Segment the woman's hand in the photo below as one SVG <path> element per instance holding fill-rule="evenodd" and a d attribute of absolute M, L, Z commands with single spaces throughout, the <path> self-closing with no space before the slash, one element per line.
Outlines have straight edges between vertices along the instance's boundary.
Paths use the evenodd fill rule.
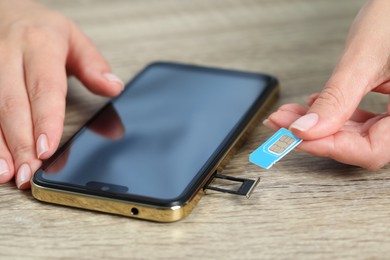
<path fill-rule="evenodd" d="M 111 73 L 110 66 L 93 44 L 76 26 L 72 21 L 58 13 L 30 0 L 0 0 L 0 149 L 0 183 L 4 183 L 12 179 L 16 172 L 16 183 L 19 189 L 29 188 L 32 175 L 41 165 L 41 160 L 50 157 L 58 147 L 62 135 L 65 110 L 65 98 L 67 90 L 67 72 L 76 76 L 88 89 L 97 94 L 108 96 L 118 95 L 123 90 L 123 84 L 118 77 Z"/>
<path fill-rule="evenodd" d="M 373 91 L 390 95 L 390 1 L 384 0 L 371 0 L 363 7 L 353 23 L 343 54 L 332 75 L 321 93 L 312 95 L 308 101 L 309 108 L 295 104 L 290 104 L 282 106 L 265 121 L 265 125 L 275 130 L 281 127 L 289 127 L 293 133 L 304 140 L 298 148 L 302 150 L 316 155 L 330 157 L 343 163 L 360 166 L 369 169 L 377 169 L 382 167 L 390 161 L 390 106 L 387 107 L 387 111 L 382 114 L 374 114 L 357 108 L 362 99 L 368 92 Z"/>

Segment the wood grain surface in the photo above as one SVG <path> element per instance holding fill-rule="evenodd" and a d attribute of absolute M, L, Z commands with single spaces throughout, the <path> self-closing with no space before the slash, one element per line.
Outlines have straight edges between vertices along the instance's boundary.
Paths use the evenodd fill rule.
<path fill-rule="evenodd" d="M 260 124 L 228 165 L 224 173 L 239 177 L 262 178 L 251 199 L 210 192 L 203 198 L 190 216 L 183 220 L 172 224 L 161 224 L 41 203 L 35 200 L 29 191 L 21 192 L 11 183 L 0 185 L 0 259 L 223 259 L 386 259 L 390 253 L 390 178 L 389 167 L 373 172 L 302 153 L 293 152 L 268 171 L 248 163 L 248 154 L 273 134 Z M 363 1 L 315 0 L 204 0 L 190 1 L 168 0 L 71 0 L 44 0 L 45 4 L 71 17 L 97 45 L 111 63 L 114 70 L 125 82 L 151 61 L 165 60 L 235 69 L 270 73 L 278 77 L 281 83 L 281 96 L 274 109 L 280 104 L 294 102 L 301 103 L 309 94 L 320 90 L 330 74 L 341 52 L 348 29 Z M 74 79 L 70 79 L 64 140 L 68 138 L 104 103 L 106 99 L 91 95 Z M 374 111 L 385 111 L 388 97 L 369 95 L 362 105 Z"/>

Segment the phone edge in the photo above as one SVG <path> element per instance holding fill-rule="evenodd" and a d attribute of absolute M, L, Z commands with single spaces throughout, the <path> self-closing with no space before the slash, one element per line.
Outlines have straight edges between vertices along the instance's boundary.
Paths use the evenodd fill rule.
<path fill-rule="evenodd" d="M 113 214 L 134 218 L 159 222 L 174 222 L 184 218 L 190 213 L 200 199 L 204 192 L 200 190 L 192 199 L 182 206 L 175 206 L 166 208 L 139 204 L 123 200 L 119 200 L 86 194 L 82 194 L 82 196 L 78 193 L 67 191 L 62 191 L 40 186 L 31 181 L 31 188 L 33 197 L 40 201 L 67 206 Z"/>

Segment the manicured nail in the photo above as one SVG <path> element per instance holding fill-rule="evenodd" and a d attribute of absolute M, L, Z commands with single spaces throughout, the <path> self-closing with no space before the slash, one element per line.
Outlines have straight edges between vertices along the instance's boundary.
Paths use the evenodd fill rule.
<path fill-rule="evenodd" d="M 271 121 L 267 119 L 266 118 L 263 122 L 264 126 L 265 126 L 270 129 L 275 130 L 279 129 L 280 127 L 276 125 L 276 124 Z"/>
<path fill-rule="evenodd" d="M 3 183 L 7 182 L 10 178 L 9 174 L 10 176 L 9 168 L 7 163 L 4 159 L 0 159 L 0 183 Z"/>
<path fill-rule="evenodd" d="M 290 128 L 293 128 L 302 131 L 306 131 L 308 130 L 317 124 L 319 118 L 317 114 L 313 113 L 311 113 L 303 116 L 298 119 L 293 123 L 291 124 Z"/>
<path fill-rule="evenodd" d="M 121 87 L 122 89 L 124 88 L 124 84 L 122 80 L 119 77 L 112 73 L 106 73 L 102 75 L 108 80 L 112 82 L 118 83 Z"/>
<path fill-rule="evenodd" d="M 262 122 L 263 124 L 263 125 L 270 128 L 272 124 L 268 119 L 266 119 Z"/>
<path fill-rule="evenodd" d="M 9 168 L 7 163 L 4 159 L 0 159 L 0 175 L 6 174 L 9 173 Z"/>
<path fill-rule="evenodd" d="M 42 134 L 38 137 L 36 146 L 38 159 L 40 159 L 42 155 L 48 151 L 49 151 L 48 139 L 46 135 L 44 134 Z"/>
<path fill-rule="evenodd" d="M 17 171 L 16 181 L 17 187 L 20 189 L 25 189 L 28 183 L 30 182 L 32 174 L 31 171 L 30 167 L 26 162 L 19 167 L 18 173 Z"/>

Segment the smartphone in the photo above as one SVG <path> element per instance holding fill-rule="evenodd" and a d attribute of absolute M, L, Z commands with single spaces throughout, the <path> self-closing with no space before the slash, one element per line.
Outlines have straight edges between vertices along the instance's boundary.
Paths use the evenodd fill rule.
<path fill-rule="evenodd" d="M 262 74 L 165 62 L 157 62 L 149 65 L 127 84 L 122 94 L 110 101 L 94 116 L 50 158 L 44 162 L 32 179 L 32 194 L 36 199 L 47 202 L 162 222 L 178 221 L 188 215 L 202 196 L 204 186 L 216 172 L 221 170 L 247 134 L 256 124 L 266 108 L 277 97 L 278 87 L 276 78 Z"/>

